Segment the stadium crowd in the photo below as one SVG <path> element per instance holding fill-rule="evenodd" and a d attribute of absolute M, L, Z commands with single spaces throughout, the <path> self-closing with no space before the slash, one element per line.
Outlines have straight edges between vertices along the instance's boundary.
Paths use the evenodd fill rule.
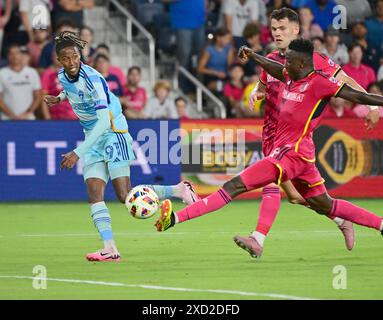
<path fill-rule="evenodd" d="M 122 2 L 155 37 L 158 51 L 176 57 L 181 65 L 193 72 L 201 81 L 225 103 L 229 117 L 261 117 L 263 113 L 263 101 L 258 101 L 253 111 L 246 107 L 248 97 L 258 80 L 261 69 L 251 61 L 242 66 L 236 58 L 237 49 L 244 43 L 260 54 L 266 54 L 276 49 L 271 37 L 269 15 L 272 10 L 286 6 L 298 10 L 301 22 L 301 37 L 312 40 L 316 50 L 327 55 L 369 92 L 383 94 L 383 0 L 186 0 L 123 0 Z M 62 89 L 57 77 L 60 66 L 56 59 L 52 35 L 64 31 L 78 31 L 89 44 L 82 52 L 82 61 L 93 66 L 105 77 L 113 93 L 119 97 L 126 117 L 130 119 L 187 119 L 187 101 L 181 97 L 174 98 L 171 94 L 171 84 L 165 80 L 157 80 L 151 95 L 141 84 L 141 70 L 139 66 L 131 66 L 128 71 L 111 64 L 111 53 L 107 44 L 94 44 L 93 39 L 93 30 L 84 25 L 84 10 L 95 7 L 94 0 L 0 0 L 0 42 L 1 46 L 0 77 L 0 120 L 53 119 L 71 120 L 77 119 L 68 102 L 64 101 L 49 109 L 41 99 L 44 94 L 57 95 Z M 326 117 L 364 117 L 368 110 L 365 106 L 352 105 L 342 98 L 331 98 Z M 332 26 L 334 17 L 333 10 L 337 4 L 347 7 L 347 28 L 336 29 Z M 36 5 L 45 9 L 48 17 L 46 25 L 33 26 L 33 9 Z M 181 83 L 181 87 L 188 93 L 188 85 Z"/>

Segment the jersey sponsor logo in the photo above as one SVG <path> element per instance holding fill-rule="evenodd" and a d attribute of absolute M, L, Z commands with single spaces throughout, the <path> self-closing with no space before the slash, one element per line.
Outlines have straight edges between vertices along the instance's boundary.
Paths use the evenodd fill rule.
<path fill-rule="evenodd" d="M 335 62 L 333 60 L 329 59 L 328 60 L 328 64 L 332 67 L 334 67 L 335 66 Z"/>
<path fill-rule="evenodd" d="M 283 99 L 298 102 L 302 102 L 305 95 L 294 92 L 289 92 L 289 91 L 285 89 L 282 94 L 282 97 Z"/>

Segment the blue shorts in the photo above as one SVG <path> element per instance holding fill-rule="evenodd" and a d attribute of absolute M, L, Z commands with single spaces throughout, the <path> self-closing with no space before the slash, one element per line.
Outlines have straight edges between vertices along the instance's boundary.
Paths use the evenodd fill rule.
<path fill-rule="evenodd" d="M 129 133 L 120 133 L 109 131 L 101 136 L 94 145 L 84 156 L 83 163 L 84 163 L 83 172 L 84 180 L 91 178 L 97 178 L 101 179 L 107 183 L 109 178 L 114 179 L 125 176 L 130 176 L 130 162 L 135 159 L 135 157 L 132 146 L 133 140 Z"/>

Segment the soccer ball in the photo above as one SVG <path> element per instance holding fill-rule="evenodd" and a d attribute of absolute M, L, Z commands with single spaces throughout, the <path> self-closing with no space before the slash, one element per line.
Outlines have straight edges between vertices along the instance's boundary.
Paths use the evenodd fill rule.
<path fill-rule="evenodd" d="M 146 219 L 151 217 L 155 214 L 159 207 L 159 199 L 157 194 L 150 188 L 146 186 L 135 186 L 129 193 L 126 198 L 125 203 L 126 207 L 132 216 L 139 219 Z"/>

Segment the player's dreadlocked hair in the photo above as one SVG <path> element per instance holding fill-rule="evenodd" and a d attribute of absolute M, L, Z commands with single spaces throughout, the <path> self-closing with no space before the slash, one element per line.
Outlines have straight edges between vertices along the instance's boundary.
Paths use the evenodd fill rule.
<path fill-rule="evenodd" d="M 56 46 L 56 52 L 59 56 L 59 52 L 63 49 L 67 47 L 76 47 L 80 50 L 85 48 L 87 41 L 81 39 L 77 33 L 67 31 L 63 31 L 65 32 L 62 32 L 54 38 Z"/>

